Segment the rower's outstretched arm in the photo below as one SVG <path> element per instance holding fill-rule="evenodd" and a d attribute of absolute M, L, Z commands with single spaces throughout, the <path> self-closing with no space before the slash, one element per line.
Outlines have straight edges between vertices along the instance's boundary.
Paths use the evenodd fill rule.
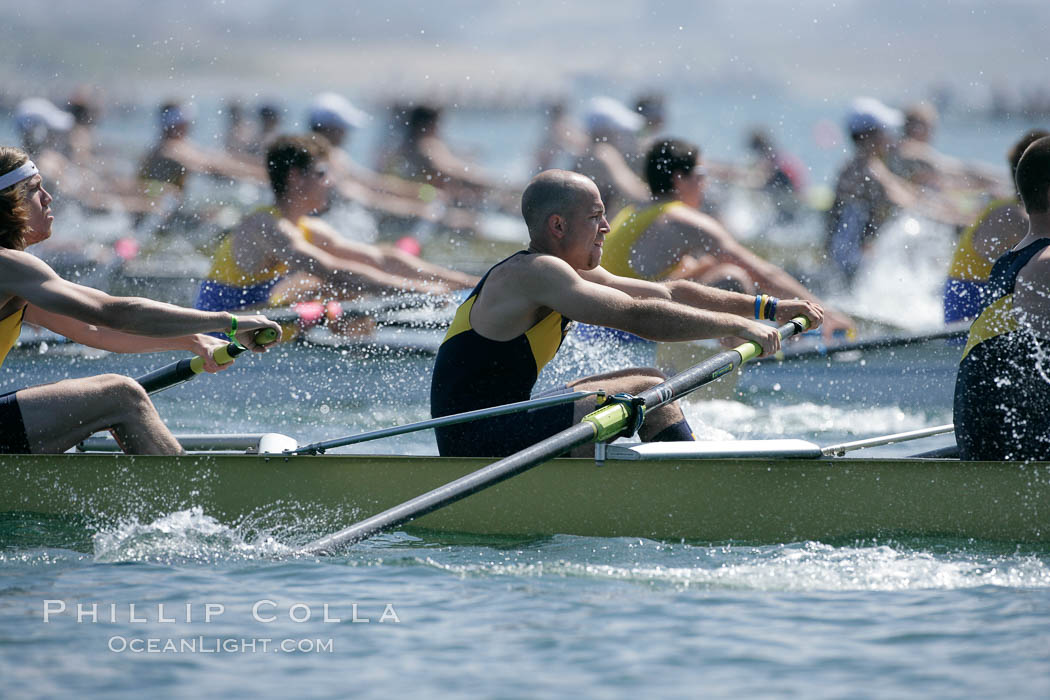
<path fill-rule="evenodd" d="M 652 282 L 617 276 L 600 267 L 580 274 L 586 279 L 624 292 L 638 299 L 665 299 L 699 309 L 724 313 L 750 318 L 754 317 L 755 295 L 738 293 L 684 280 L 677 280 L 665 282 Z M 820 304 L 804 299 L 781 299 L 776 310 L 776 321 L 783 322 L 800 315 L 811 320 L 812 328 L 819 328 L 824 319 L 824 311 Z"/>
<path fill-rule="evenodd" d="M 780 339 L 776 329 L 740 315 L 708 310 L 675 302 L 665 297 L 636 298 L 619 289 L 585 279 L 567 263 L 553 256 L 542 255 L 530 261 L 530 274 L 522 274 L 516 282 L 523 296 L 537 306 L 551 308 L 565 316 L 584 323 L 612 327 L 656 341 L 676 341 L 736 336 L 755 341 L 763 348 L 763 354 L 775 353 L 780 348 Z"/>
<path fill-rule="evenodd" d="M 87 324 L 106 327 L 136 335 L 170 338 L 185 335 L 229 330 L 232 326 L 232 315 L 226 312 L 209 312 L 186 308 L 138 297 L 115 297 L 96 289 L 67 281 L 58 276 L 48 265 L 31 254 L 13 250 L 2 250 L 0 254 L 0 274 L 5 290 L 26 300 L 30 305 L 51 313 L 78 319 Z M 238 330 L 243 333 L 271 327 L 280 338 L 280 326 L 260 315 L 238 317 Z"/>
<path fill-rule="evenodd" d="M 354 261 L 378 268 L 387 274 L 412 280 L 428 280 L 446 284 L 453 288 L 471 288 L 479 281 L 477 277 L 463 273 L 428 262 L 418 257 L 393 248 L 385 248 L 349 240 L 342 236 L 323 220 L 312 218 L 307 222 L 311 232 L 311 243 L 340 259 Z"/>
<path fill-rule="evenodd" d="M 335 294 L 349 294 L 362 291 L 380 291 L 395 290 L 426 293 L 444 293 L 448 291 L 446 284 L 420 279 L 412 279 L 385 271 L 372 262 L 370 257 L 362 253 L 354 259 L 339 256 L 319 245 L 306 241 L 293 224 L 283 219 L 275 225 L 256 225 L 259 221 L 245 221 L 234 233 L 234 255 L 241 249 L 267 250 L 271 257 L 287 264 L 290 270 L 306 272 L 321 277 Z M 312 228 L 313 233 L 320 240 L 324 237 Z"/>
<path fill-rule="evenodd" d="M 717 220 L 700 211 L 680 207 L 669 214 L 683 240 L 686 249 L 698 256 L 706 254 L 713 255 L 719 262 L 737 265 L 751 276 L 760 291 L 785 297 L 807 298 L 821 303 L 804 285 L 780 267 L 760 257 L 737 241 L 727 229 Z"/>
<path fill-rule="evenodd" d="M 205 360 L 204 368 L 208 373 L 224 369 L 229 365 L 220 365 L 213 360 L 213 353 L 230 341 L 203 334 L 194 334 L 172 337 L 156 337 L 136 335 L 86 323 L 70 317 L 46 311 L 30 304 L 26 309 L 24 320 L 29 323 L 41 326 L 83 345 L 117 353 L 143 353 L 167 351 L 189 351 Z"/>

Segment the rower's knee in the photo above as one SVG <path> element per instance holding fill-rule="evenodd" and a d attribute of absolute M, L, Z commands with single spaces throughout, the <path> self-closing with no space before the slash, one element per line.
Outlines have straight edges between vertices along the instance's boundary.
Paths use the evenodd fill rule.
<path fill-rule="evenodd" d="M 635 368 L 627 379 L 632 388 L 625 389 L 630 393 L 636 394 L 649 389 L 665 381 L 667 377 L 660 369 L 651 368 Z"/>
<path fill-rule="evenodd" d="M 115 374 L 104 374 L 95 378 L 99 394 L 114 405 L 137 413 L 145 408 L 152 407 L 152 402 L 144 388 L 135 380 L 123 375 Z"/>
<path fill-rule="evenodd" d="M 637 368 L 628 379 L 629 387 L 624 390 L 635 395 L 650 389 L 666 380 L 666 375 L 661 371 L 655 368 Z M 650 414 L 649 423 L 662 428 L 669 424 L 683 420 L 683 415 L 677 402 L 671 402 L 653 410 Z"/>

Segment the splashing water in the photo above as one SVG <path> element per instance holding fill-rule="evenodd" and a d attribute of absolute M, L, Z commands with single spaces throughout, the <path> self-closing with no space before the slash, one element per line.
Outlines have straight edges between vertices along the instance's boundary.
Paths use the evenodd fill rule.
<path fill-rule="evenodd" d="M 235 559 L 267 558 L 291 554 L 292 550 L 263 531 L 249 542 L 238 528 L 228 527 L 209 515 L 205 515 L 199 506 L 188 509 L 171 513 L 149 523 L 142 523 L 137 520 L 125 521 L 114 528 L 98 532 L 93 539 L 95 558 L 98 563 L 112 563 L 128 561 L 144 561 L 170 564 L 182 561 L 206 563 Z"/>
<path fill-rule="evenodd" d="M 539 547 L 506 552 L 489 552 L 487 558 L 477 551 L 467 554 L 450 550 L 418 557 L 413 563 L 434 568 L 464 578 L 510 577 L 607 580 L 639 584 L 715 590 L 786 591 L 897 591 L 932 589 L 951 590 L 993 586 L 1042 589 L 1050 588 L 1050 567 L 1036 555 L 1018 553 L 1004 554 L 961 551 L 935 554 L 895 544 L 864 546 L 834 546 L 813 542 L 763 547 L 674 545 L 645 540 L 598 541 L 560 535 Z"/>
<path fill-rule="evenodd" d="M 852 293 L 840 303 L 851 313 L 911 330 L 935 328 L 943 324 L 942 293 L 954 244 L 953 227 L 904 214 L 884 225 L 858 273 Z"/>
<path fill-rule="evenodd" d="M 730 437 L 716 437 L 700 439 L 732 439 L 732 436 L 753 439 L 807 436 L 865 436 L 913 430 L 950 422 L 950 416 L 931 416 L 924 412 L 909 412 L 897 407 L 867 408 L 852 408 L 811 403 L 788 405 L 769 404 L 758 406 L 725 400 L 684 403 L 684 411 L 694 428 L 699 426 L 716 433 L 724 433 Z"/>

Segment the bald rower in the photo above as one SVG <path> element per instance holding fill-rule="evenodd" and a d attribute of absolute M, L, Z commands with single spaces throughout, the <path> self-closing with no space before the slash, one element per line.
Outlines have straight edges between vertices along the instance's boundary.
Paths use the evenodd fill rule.
<path fill-rule="evenodd" d="M 756 296 L 716 289 L 685 280 L 654 282 L 615 276 L 601 267 L 602 245 L 610 229 L 598 188 L 588 177 L 564 170 L 548 170 L 535 177 L 523 192 L 521 208 L 530 236 L 530 246 L 491 267 L 458 310 L 439 350 L 432 379 L 430 412 L 436 417 L 529 399 L 541 368 L 555 356 L 573 320 L 620 329 L 655 341 L 676 341 L 736 336 L 757 342 L 767 356 L 781 347 L 776 328 L 752 319 Z M 567 428 L 595 408 L 593 400 L 582 401 L 437 429 L 438 449 L 443 456 L 506 456 Z M 666 378 L 655 368 L 634 368 L 581 378 L 566 385 L 567 390 L 640 393 Z M 648 413 L 639 434 L 644 441 L 692 440 L 692 431 L 677 404 L 669 404 Z M 819 327 L 824 311 L 810 300 L 785 299 L 775 307 L 775 320 L 781 323 L 802 314 Z M 574 454 L 585 455 L 592 448 L 584 447 Z"/>

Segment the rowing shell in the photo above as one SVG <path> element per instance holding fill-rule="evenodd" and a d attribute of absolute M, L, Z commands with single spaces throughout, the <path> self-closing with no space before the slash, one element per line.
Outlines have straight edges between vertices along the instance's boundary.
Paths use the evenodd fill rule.
<path fill-rule="evenodd" d="M 1050 464 L 984 463 L 931 459 L 823 459 L 805 452 L 779 452 L 807 456 L 689 457 L 612 445 L 603 467 L 588 459 L 560 458 L 417 520 L 410 528 L 484 535 L 570 535 L 720 542 L 776 543 L 894 535 L 943 536 L 1023 543 L 1050 544 Z M 0 512 L 82 515 L 103 522 L 133 517 L 146 522 L 168 513 L 196 506 L 225 523 L 238 524 L 277 510 L 291 519 L 306 513 L 343 523 L 348 516 L 367 517 L 482 467 L 489 460 L 411 456 L 338 455 L 296 456 L 212 453 L 177 457 L 76 454 L 49 456 L 3 456 L 0 460 Z"/>

